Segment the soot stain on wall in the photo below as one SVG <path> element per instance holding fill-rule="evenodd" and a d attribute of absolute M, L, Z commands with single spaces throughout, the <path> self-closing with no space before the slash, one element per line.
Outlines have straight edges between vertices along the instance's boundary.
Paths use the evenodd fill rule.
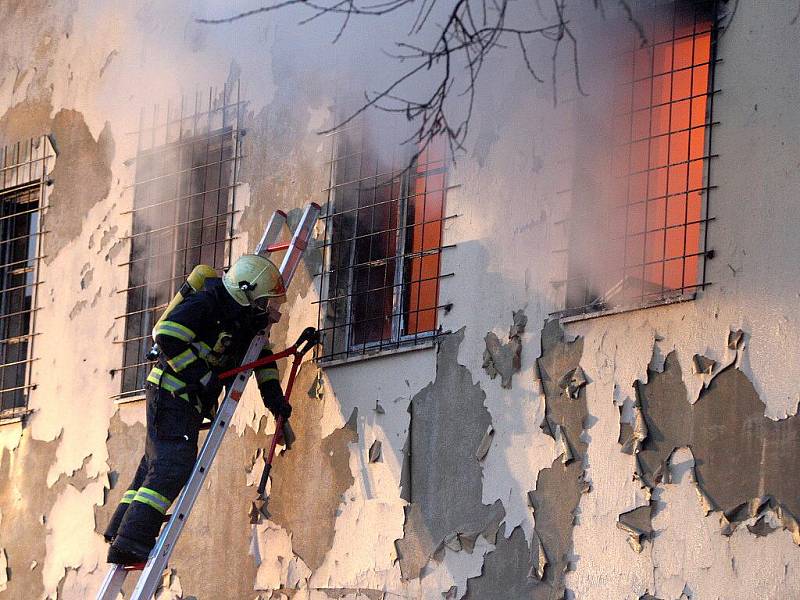
<path fill-rule="evenodd" d="M 46 553 L 46 518 L 59 494 L 55 488 L 48 489 L 46 481 L 50 465 L 54 462 L 59 439 L 49 442 L 32 440 L 30 434 L 26 432 L 15 450 L 4 450 L 0 456 L 0 481 L 5 482 L 0 488 L 0 539 L 7 555 L 8 565 L 8 588 L 6 592 L 9 598 L 21 598 L 40 597 L 44 592 L 41 569 Z M 12 464 L 14 471 L 27 474 L 21 477 L 11 474 Z M 35 560 L 40 566 L 34 569 L 29 567 Z"/>
<path fill-rule="evenodd" d="M 7 588 L 3 597 L 23 600 L 44 595 L 43 570 L 47 552 L 47 540 L 49 529 L 48 517 L 61 494 L 69 487 L 73 487 L 80 492 L 91 482 L 97 479 L 88 477 L 84 468 L 89 462 L 88 456 L 82 467 L 69 476 L 63 475 L 49 488 L 47 484 L 47 477 L 51 466 L 55 461 L 60 438 L 49 441 L 32 440 L 29 430 L 25 430 L 19 444 L 14 450 L 4 449 L 0 455 L 0 481 L 5 482 L 0 488 L 0 548 L 5 550 L 7 561 Z M 15 473 L 25 473 L 23 478 Z M 62 580 L 67 576 L 65 571 Z"/>
<path fill-rule="evenodd" d="M 45 259 L 49 264 L 64 246 L 80 234 L 84 221 L 75 215 L 86 215 L 93 206 L 107 197 L 110 190 L 112 175 L 110 166 L 114 156 L 115 146 L 108 122 L 95 141 L 80 112 L 62 109 L 55 116 L 52 123 L 52 135 L 60 152 L 50 175 L 55 184 L 49 199 L 50 206 L 45 214 L 46 227 L 50 232 L 44 239 Z"/>
<path fill-rule="evenodd" d="M 274 209 L 305 205 L 310 200 L 319 197 L 319 190 L 325 188 L 328 175 L 324 158 L 312 155 L 313 149 L 306 142 L 311 134 L 311 141 L 321 143 L 321 139 L 308 132 L 308 111 L 323 104 L 322 96 L 324 83 L 310 73 L 295 68 L 290 57 L 279 53 L 272 56 L 273 79 L 281 84 L 276 88 L 273 101 L 258 113 L 247 117 L 248 129 L 244 144 L 241 180 L 251 183 L 251 203 L 242 213 L 241 228 L 247 232 L 253 245 L 259 239 Z M 298 104 L 298 97 L 302 98 L 306 105 Z M 303 93 L 298 96 L 297 89 L 302 89 Z M 300 287 L 295 283 L 292 288 Z"/>
<path fill-rule="evenodd" d="M 109 124 L 104 127 L 97 140 L 93 138 L 82 114 L 76 110 L 60 109 L 51 120 L 50 115 L 52 108 L 49 100 L 23 102 L 8 110 L 0 119 L 0 144 L 5 145 L 50 133 L 57 156 L 49 176 L 53 183 L 43 221 L 48 234 L 43 237 L 44 260 L 49 265 L 61 249 L 80 234 L 84 220 L 75 215 L 86 215 L 93 206 L 108 196 L 112 181 L 111 165 L 116 150 Z"/>

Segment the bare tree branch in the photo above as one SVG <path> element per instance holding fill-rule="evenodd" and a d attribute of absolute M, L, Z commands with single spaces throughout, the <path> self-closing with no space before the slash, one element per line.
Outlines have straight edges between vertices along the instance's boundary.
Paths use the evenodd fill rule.
<path fill-rule="evenodd" d="M 628 20 L 637 30 L 640 40 L 641 47 L 647 46 L 648 41 L 647 35 L 642 24 L 634 15 L 633 10 L 628 0 L 618 0 L 618 3 L 625 13 Z"/>
<path fill-rule="evenodd" d="M 567 42 L 570 49 L 576 88 L 580 94 L 586 95 L 582 87 L 579 66 L 578 41 L 565 14 L 567 0 L 553 0 L 553 11 L 545 12 L 537 2 L 539 18 L 544 24 L 537 27 L 515 27 L 507 24 L 508 10 L 514 0 L 284 0 L 273 4 L 220 19 L 197 19 L 199 23 L 222 24 L 296 5 L 311 10 L 312 14 L 300 23 L 306 23 L 326 15 L 341 15 L 343 20 L 333 39 L 334 43 L 340 39 L 353 16 L 383 16 L 418 2 L 419 6 L 408 33 L 409 39 L 424 32 L 437 8 L 443 9 L 447 20 L 437 27 L 435 38 L 427 45 L 417 45 L 410 41 L 396 43 L 397 53 L 387 55 L 405 66 L 400 75 L 382 89 L 365 93 L 363 104 L 320 133 L 330 133 L 341 129 L 372 108 L 405 116 L 415 130 L 404 142 L 415 144 L 417 157 L 436 138 L 446 135 L 451 151 L 463 150 L 473 111 L 477 83 L 486 60 L 496 49 L 506 49 L 511 45 L 517 46 L 525 69 L 536 82 L 543 83 L 543 79 L 534 67 L 530 46 L 536 38 L 551 43 L 551 83 L 553 90 L 553 102 L 557 104 L 557 65 L 562 43 Z M 427 73 L 434 74 L 433 82 L 421 99 L 406 96 L 404 90 L 411 81 Z M 644 30 L 635 18 L 628 0 L 616 0 L 644 41 Z M 466 98 L 465 104 L 455 106 L 453 102 L 456 97 Z M 594 0 L 595 9 L 602 9 L 602 0 Z"/>
<path fill-rule="evenodd" d="M 275 4 L 254 9 L 223 18 L 215 19 L 195 19 L 196 23 L 207 24 L 224 24 L 233 22 L 260 14 L 276 11 L 289 6 L 298 5 L 310 8 L 319 13 L 314 17 L 326 14 L 334 14 L 380 16 L 390 13 L 406 5 L 413 4 L 415 0 L 393 0 L 360 6 L 353 1 L 345 0 L 332 5 L 325 5 L 307 0 L 284 0 Z"/>
<path fill-rule="evenodd" d="M 218 19 L 196 19 L 196 23 L 207 24 L 220 24 L 229 23 L 252 16 L 280 9 L 291 5 L 304 4 L 304 0 L 285 0 L 274 5 L 262 7 L 244 12 L 239 13 L 230 17 Z"/>

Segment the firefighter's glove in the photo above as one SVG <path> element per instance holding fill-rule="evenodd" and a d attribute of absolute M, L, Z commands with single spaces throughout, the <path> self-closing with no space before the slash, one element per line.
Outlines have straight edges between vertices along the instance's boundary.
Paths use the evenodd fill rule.
<path fill-rule="evenodd" d="M 292 412 L 292 407 L 286 400 L 278 380 L 269 380 L 260 386 L 261 395 L 265 406 L 276 418 L 279 416 L 286 420 L 288 420 Z"/>

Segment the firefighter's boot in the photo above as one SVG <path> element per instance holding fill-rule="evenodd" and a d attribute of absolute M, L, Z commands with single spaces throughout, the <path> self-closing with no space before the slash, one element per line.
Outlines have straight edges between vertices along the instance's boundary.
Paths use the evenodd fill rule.
<path fill-rule="evenodd" d="M 112 544 L 108 551 L 107 560 L 108 563 L 123 565 L 133 565 L 146 562 L 148 558 L 148 554 L 139 554 L 125 551 L 117 548 Z"/>

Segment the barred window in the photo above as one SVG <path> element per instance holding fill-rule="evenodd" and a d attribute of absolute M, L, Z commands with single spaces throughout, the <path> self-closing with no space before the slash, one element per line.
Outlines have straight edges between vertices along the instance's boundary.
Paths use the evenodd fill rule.
<path fill-rule="evenodd" d="M 325 229 L 325 262 L 320 277 L 320 305 L 319 328 L 324 336 L 320 360 L 330 361 L 361 357 L 385 350 L 412 347 L 434 339 L 437 334 L 440 278 L 450 275 L 441 273 L 443 223 L 446 219 L 447 161 L 445 139 L 439 138 L 415 153 L 387 138 L 385 146 L 377 149 L 365 125 L 360 125 L 338 133 L 334 138 L 329 201 L 322 219 Z"/>
<path fill-rule="evenodd" d="M 168 105 L 164 114 L 156 107 L 150 117 L 142 115 L 133 192 L 133 209 L 124 214 L 132 214 L 129 260 L 121 264 L 129 269 L 128 287 L 121 292 L 127 294 L 126 313 L 118 318 L 124 319 L 123 360 L 120 397 L 140 395 L 152 363 L 146 357 L 152 346 L 151 330 L 166 306 L 196 265 L 207 264 L 221 272 L 230 265 L 237 171 L 240 159 L 240 118 L 242 105 L 237 84 L 218 94 L 212 89 L 206 101 L 196 96 L 193 103 L 183 98 L 178 106 Z"/>
<path fill-rule="evenodd" d="M 613 149 L 610 153 L 613 199 L 600 213 L 589 199 L 579 199 L 577 203 L 591 207 L 577 216 L 577 233 L 570 238 L 570 276 L 566 291 L 566 316 L 639 307 L 693 298 L 696 291 L 707 285 L 705 270 L 707 227 L 709 222 L 708 201 L 710 185 L 713 84 L 713 68 L 715 60 L 715 2 L 655 2 L 641 22 L 647 41 L 634 33 L 619 61 L 617 79 L 614 85 Z"/>
<path fill-rule="evenodd" d="M 0 419 L 14 418 L 26 415 L 29 392 L 32 388 L 30 364 L 35 361 L 33 339 L 36 334 L 35 321 L 39 280 L 39 262 L 42 257 L 41 247 L 43 230 L 41 224 L 48 182 L 47 176 L 52 166 L 55 153 L 48 137 L 44 136 L 0 148 Z"/>

